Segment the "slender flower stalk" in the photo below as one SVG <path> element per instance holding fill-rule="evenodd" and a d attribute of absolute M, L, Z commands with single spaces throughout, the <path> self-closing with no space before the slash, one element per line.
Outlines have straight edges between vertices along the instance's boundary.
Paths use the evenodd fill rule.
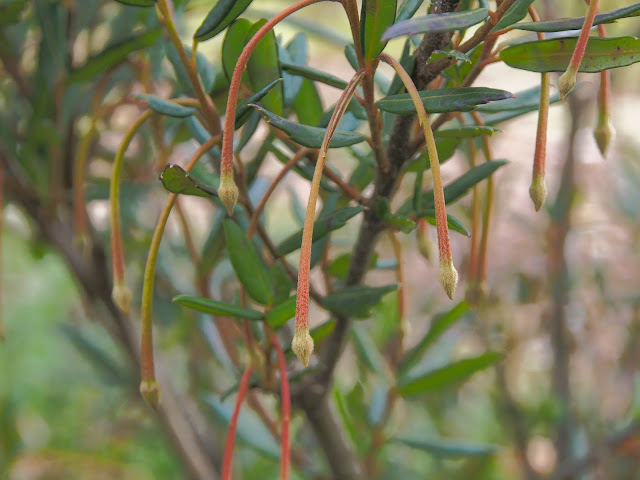
<path fill-rule="evenodd" d="M 252 371 L 251 366 L 247 366 L 241 378 L 234 410 L 229 426 L 225 446 L 222 468 L 221 480 L 231 480 L 231 472 L 233 451 L 238 419 L 244 397 L 248 389 L 248 385 Z"/>
<path fill-rule="evenodd" d="M 178 195 L 173 193 L 169 196 L 155 229 L 149 249 L 143 280 L 143 288 L 141 304 L 141 379 L 140 390 L 143 397 L 148 404 L 155 408 L 159 400 L 159 390 L 155 375 L 152 334 L 152 312 L 155 269 L 159 248 L 168 218 Z M 220 141 L 220 135 L 211 138 L 200 146 L 186 165 L 185 170 L 190 171 L 198 160 L 212 147 Z"/>
<path fill-rule="evenodd" d="M 383 52 L 379 58 L 393 67 L 402 81 L 415 106 L 420 124 L 422 125 L 433 176 L 435 209 L 436 213 L 436 224 L 440 261 L 439 280 L 449 298 L 453 299 L 458 280 L 458 274 L 453 264 L 449 238 L 444 194 L 439 162 L 435 141 L 428 117 L 415 85 L 408 74 L 397 60 Z"/>
<path fill-rule="evenodd" d="M 289 480 L 290 458 L 290 449 L 289 430 L 291 411 L 291 403 L 288 378 L 287 373 L 286 362 L 282 348 L 276 336 L 272 335 L 272 340 L 278 359 L 281 383 L 281 392 L 282 414 L 281 445 L 280 480 Z"/>
<path fill-rule="evenodd" d="M 544 203 L 547 192 L 545 177 L 546 147 L 547 143 L 548 118 L 550 99 L 550 75 L 548 71 L 541 74 L 541 84 L 539 109 L 532 178 L 529 192 L 536 211 L 539 211 Z M 534 22 L 540 21 L 540 18 L 533 7 L 529 7 L 529 12 L 531 17 Z M 545 34 L 539 31 L 537 35 L 539 40 L 545 40 Z"/>
<path fill-rule="evenodd" d="M 82 132 L 79 140 L 73 167 L 73 200 L 74 222 L 74 229 L 75 239 L 82 247 L 83 254 L 88 254 L 89 240 L 87 229 L 87 217 L 84 190 L 86 166 L 89 155 L 92 142 L 98 134 L 98 130 L 96 127 L 96 117 L 90 119 L 88 128 Z"/>
<path fill-rule="evenodd" d="M 112 297 L 117 306 L 125 313 L 129 312 L 131 301 L 131 291 L 125 282 L 124 259 L 120 218 L 120 204 L 119 200 L 120 180 L 122 165 L 126 150 L 136 132 L 148 118 L 152 115 L 153 111 L 147 108 L 134 122 L 126 132 L 114 159 L 112 170 L 112 174 L 110 188 L 110 200 L 111 206 L 110 210 L 112 262 L 114 279 L 114 283 Z"/>
<path fill-rule="evenodd" d="M 320 149 L 311 184 L 311 188 L 308 201 L 303 231 L 298 277 L 296 309 L 296 320 L 294 337 L 292 343 L 292 349 L 306 368 L 314 347 L 313 340 L 309 333 L 308 319 L 309 307 L 309 282 L 312 240 L 316 206 L 325 158 L 333 135 L 348 106 L 350 100 L 363 77 L 365 72 L 361 68 L 352 78 L 339 99 L 330 120 Z"/>
<path fill-rule="evenodd" d="M 276 24 L 295 12 L 309 5 L 323 1 L 337 1 L 335 0 L 300 0 L 300 1 L 283 10 L 268 21 L 261 27 L 245 46 L 237 62 L 231 79 L 224 125 L 224 133 L 221 157 L 221 172 L 220 187 L 218 193 L 230 216 L 240 194 L 235 183 L 233 161 L 233 133 L 235 129 L 235 120 L 237 105 L 237 101 L 241 85 L 241 78 L 251 55 L 258 44 L 267 33 L 273 29 Z"/>
<path fill-rule="evenodd" d="M 612 142 L 615 137 L 616 132 L 610 117 L 611 91 L 611 79 L 609 70 L 603 70 L 600 74 L 600 83 L 598 99 L 598 118 L 596 127 L 594 131 L 594 136 L 602 156 L 605 157 Z M 605 26 L 601 23 L 598 27 L 599 35 L 603 38 L 607 36 Z"/>
<path fill-rule="evenodd" d="M 598 8 L 598 0 L 591 0 L 588 7 L 586 16 L 571 59 L 566 71 L 559 77 L 559 88 L 560 98 L 564 99 L 567 94 L 572 90 L 576 83 L 576 77 L 582 61 L 586 48 L 590 31 Z"/>

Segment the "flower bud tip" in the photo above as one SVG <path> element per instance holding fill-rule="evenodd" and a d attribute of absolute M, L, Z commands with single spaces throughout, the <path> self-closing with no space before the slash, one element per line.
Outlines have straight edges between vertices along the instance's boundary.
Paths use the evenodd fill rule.
<path fill-rule="evenodd" d="M 529 190 L 530 196 L 534 204 L 535 210 L 538 212 L 544 203 L 547 194 L 546 183 L 544 176 L 535 175 L 532 180 Z"/>
<path fill-rule="evenodd" d="M 112 294 L 112 298 L 117 307 L 124 313 L 128 314 L 130 310 L 132 295 L 131 291 L 127 285 L 123 283 L 118 283 L 113 287 Z"/>
<path fill-rule="evenodd" d="M 230 173 L 221 175 L 221 181 L 218 190 L 218 195 L 221 201 L 226 208 L 229 215 L 233 215 L 233 210 L 239 196 L 239 190 L 235 183 L 232 172 Z"/>
<path fill-rule="evenodd" d="M 311 336 L 310 337 L 308 326 L 303 328 L 296 328 L 292 344 L 292 350 L 300 360 L 305 367 L 307 367 L 309 363 L 310 357 L 314 349 L 314 342 Z"/>
<path fill-rule="evenodd" d="M 159 401 L 159 389 L 158 384 L 156 380 L 143 380 L 140 385 L 140 392 L 143 398 L 147 404 L 155 410 L 157 409 Z"/>
<path fill-rule="evenodd" d="M 439 278 L 440 282 L 445 291 L 450 299 L 453 299 L 458 280 L 458 275 L 457 271 L 454 266 L 452 260 L 448 259 L 443 259 L 440 261 Z"/>
<path fill-rule="evenodd" d="M 598 124 L 594 132 L 594 136 L 600 151 L 603 157 L 605 157 L 610 146 L 614 139 L 616 134 L 616 130 L 609 118 L 607 117 L 598 122 Z"/>

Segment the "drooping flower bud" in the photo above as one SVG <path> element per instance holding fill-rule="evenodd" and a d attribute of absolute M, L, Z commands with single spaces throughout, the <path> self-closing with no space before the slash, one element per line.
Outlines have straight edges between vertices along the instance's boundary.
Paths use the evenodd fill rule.
<path fill-rule="evenodd" d="M 158 384 L 156 380 L 143 380 L 140 385 L 140 392 L 143 398 L 147 404 L 155 410 L 157 409 L 159 401 L 159 389 Z"/>
<path fill-rule="evenodd" d="M 308 326 L 303 326 L 299 327 L 296 327 L 294 337 L 292 343 L 292 350 L 300 360 L 305 367 L 307 367 L 309 363 L 310 357 L 314 349 L 314 342 L 309 332 Z"/>
<path fill-rule="evenodd" d="M 599 149 L 603 157 L 606 157 L 607 152 L 616 134 L 615 128 L 609 117 L 610 116 L 601 116 L 593 133 Z"/>
<path fill-rule="evenodd" d="M 547 193 L 546 183 L 544 175 L 534 175 L 529 189 L 530 196 L 534 204 L 536 212 L 537 210 L 538 212 L 544 203 Z"/>
<path fill-rule="evenodd" d="M 223 171 L 221 174 L 220 185 L 218 191 L 218 196 L 226 208 L 229 215 L 233 215 L 233 210 L 239 196 L 239 190 L 235 183 L 233 171 L 232 169 L 229 171 Z"/>
<path fill-rule="evenodd" d="M 112 293 L 112 298 L 117 307 L 124 313 L 128 314 L 130 310 L 132 295 L 130 288 L 124 283 L 116 283 L 113 288 Z"/>
<path fill-rule="evenodd" d="M 439 276 L 439 280 L 442 286 L 450 299 L 453 299 L 458 280 L 458 274 L 455 268 L 451 259 L 442 258 L 440 261 Z"/>

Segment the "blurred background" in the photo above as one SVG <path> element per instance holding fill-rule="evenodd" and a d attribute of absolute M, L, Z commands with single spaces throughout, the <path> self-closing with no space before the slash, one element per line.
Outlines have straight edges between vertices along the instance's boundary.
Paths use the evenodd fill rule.
<path fill-rule="evenodd" d="M 502 131 L 490 137 L 494 156 L 511 162 L 498 172 L 489 252 L 488 301 L 440 338 L 427 362 L 495 349 L 506 357 L 497 369 L 477 375 L 461 387 L 396 409 L 388 427 L 417 436 L 427 433 L 496 447 L 493 455 L 470 460 L 442 459 L 406 445 L 385 445 L 380 453 L 407 467 L 379 478 L 545 478 L 566 458 L 567 478 L 640 479 L 640 379 L 640 135 L 640 64 L 612 71 L 612 120 L 618 133 L 606 158 L 602 157 L 593 138 L 597 112 L 598 74 L 581 74 L 581 86 L 563 103 L 551 107 L 547 162 L 548 204 L 536 214 L 528 194 L 535 139 L 536 112 L 499 125 Z M 0 345 L 0 477 L 12 480 L 47 479 L 155 479 L 188 478 L 169 435 L 138 397 L 138 376 L 125 352 L 96 317 L 101 315 L 55 247 L 40 234 L 25 209 L 8 194 L 2 207 L 1 299 L 5 338 Z M 75 122 L 76 133 L 86 130 L 87 115 L 66 111 L 42 98 L 30 106 L 19 98 L 23 88 L 15 82 L 13 66 L 27 76 L 27 90 L 56 99 L 57 77 L 37 67 L 48 58 L 55 64 L 56 51 L 43 51 L 47 35 L 56 35 L 55 17 L 43 18 L 43 14 L 90 16 L 91 29 L 78 30 L 71 61 L 76 66 L 129 28 L 157 25 L 153 9 L 126 7 L 111 1 L 45 1 L 4 1 L 0 3 L 0 145 L 5 152 L 15 143 L 24 154 L 48 158 L 65 144 L 55 133 L 64 122 Z M 225 369 L 228 358 L 196 366 L 184 350 L 215 349 L 216 336 L 168 301 L 175 292 L 187 291 L 193 275 L 175 216 L 160 252 L 157 311 L 159 355 L 177 392 L 186 393 L 203 384 L 218 394 L 232 386 L 236 377 Z M 133 141 L 125 174 L 134 181 L 123 188 L 128 280 L 134 287 L 135 319 L 146 249 L 166 193 L 154 180 L 166 154 L 156 149 L 151 130 Z M 342 52 L 349 37 L 346 19 L 334 4 L 309 7 L 275 30 L 285 39 L 306 31 L 310 41 L 309 64 L 347 79 L 351 70 Z M 420 339 L 437 313 L 452 309 L 437 281 L 437 265 L 430 264 L 415 250 L 415 234 L 403 238 L 409 338 Z M 108 240 L 108 182 L 113 154 L 139 107 L 123 104 L 98 125 L 100 141 L 92 153 L 89 213 L 98 237 Z M 141 52 L 132 55 L 130 68 L 117 70 L 109 81 L 112 97 L 139 75 L 159 95 L 171 95 L 173 71 L 158 49 L 151 49 L 148 68 Z M 276 478 L 278 446 L 261 430 L 248 427 L 255 439 L 242 441 L 237 454 L 246 478 Z M 285 237 L 297 223 L 293 197 L 305 204 L 308 186 L 288 179 L 275 195 L 265 221 L 277 240 Z M 541 75 L 515 70 L 499 63 L 489 66 L 475 84 L 518 92 L 537 84 Z M 180 31 L 186 44 L 212 5 L 210 1 L 192 0 L 177 3 Z M 195 199 L 181 204 L 186 218 L 194 225 L 194 241 L 199 245 L 206 241 L 213 209 Z M 337 371 L 337 385 L 358 396 L 357 384 L 370 381 L 357 365 L 356 353 L 349 348 Z M 397 294 L 389 295 L 366 325 L 375 341 L 383 338 L 396 310 Z M 542 19 L 584 14 L 583 1 L 535 1 Z M 462 276 L 457 297 L 463 299 L 469 239 L 454 234 L 453 254 Z M 255 0 L 243 16 L 253 20 L 270 16 L 291 2 Z M 233 403 L 216 401 L 207 413 L 217 444 L 224 440 L 224 409 Z M 609 36 L 640 36 L 640 21 L 636 17 L 606 26 Z M 221 36 L 198 47 L 220 77 Z M 468 168 L 464 152 L 459 152 L 442 168 L 446 183 Z M 350 225 L 336 235 L 336 248 L 348 249 L 358 225 Z M 469 197 L 455 206 L 452 213 L 465 221 L 469 217 Z M 186 158 L 196 147 L 185 138 L 172 158 Z M 633 2 L 601 0 L 600 11 L 617 9 Z M 378 248 L 379 258 L 392 257 L 392 244 L 384 239 Z M 336 100 L 339 90 L 320 89 L 325 106 Z M 214 288 L 223 288 L 232 271 L 219 271 Z M 386 51 L 399 56 L 403 41 L 390 41 Z M 18 24 L 8 20 L 11 7 L 21 3 Z M 280 164 L 271 158 L 264 175 L 275 175 Z M 83 95 L 87 87 L 84 83 L 67 95 Z M 523 37 L 523 32 L 511 32 L 504 39 Z M 340 165 L 339 153 L 329 159 Z"/>

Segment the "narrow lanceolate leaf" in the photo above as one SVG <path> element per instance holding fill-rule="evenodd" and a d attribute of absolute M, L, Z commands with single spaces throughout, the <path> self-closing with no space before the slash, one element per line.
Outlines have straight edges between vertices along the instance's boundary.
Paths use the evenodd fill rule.
<path fill-rule="evenodd" d="M 340 89 L 344 89 L 349 83 L 331 74 L 309 67 L 285 62 L 281 62 L 282 70 L 290 74 L 300 76 L 311 80 L 320 82 L 334 87 Z"/>
<path fill-rule="evenodd" d="M 246 122 L 249 117 L 250 113 L 254 111 L 251 105 L 261 100 L 273 87 L 282 82 L 282 78 L 277 78 L 251 96 L 237 107 L 235 121 L 235 128 L 238 129 Z"/>
<path fill-rule="evenodd" d="M 445 458 L 454 458 L 481 457 L 494 454 L 499 448 L 493 445 L 483 445 L 454 442 L 442 440 L 408 439 L 410 438 L 391 437 L 390 441 L 404 444 L 412 448 L 418 449 L 435 456 Z"/>
<path fill-rule="evenodd" d="M 427 113 L 463 112 L 473 110 L 476 106 L 480 104 L 512 98 L 513 94 L 507 91 L 483 87 L 470 87 L 468 88 L 451 88 L 420 91 L 419 93 Z M 415 113 L 415 107 L 408 93 L 387 96 L 376 103 L 379 109 L 388 112 L 398 114 L 406 114 Z"/>
<path fill-rule="evenodd" d="M 299 144 L 311 148 L 320 148 L 326 133 L 326 129 L 322 128 L 308 126 L 296 123 L 279 116 L 258 105 L 251 105 L 255 108 L 265 117 L 266 121 L 287 134 L 293 140 Z M 336 131 L 333 136 L 328 148 L 338 148 L 353 145 L 361 142 L 365 140 L 365 136 L 355 133 Z"/>
<path fill-rule="evenodd" d="M 466 301 L 462 301 L 447 312 L 436 315 L 432 321 L 429 329 L 426 334 L 411 350 L 407 352 L 400 365 L 399 370 L 401 376 L 408 371 L 411 367 L 417 363 L 431 345 L 447 331 L 452 326 L 468 312 L 470 308 Z"/>
<path fill-rule="evenodd" d="M 203 41 L 212 38 L 221 32 L 239 16 L 248 7 L 252 0 L 220 0 L 212 9 L 195 33 L 193 38 L 199 41 Z"/>
<path fill-rule="evenodd" d="M 291 319 L 295 317 L 297 295 L 293 295 L 269 311 L 266 316 L 266 321 L 271 327 L 276 328 L 284 324 Z"/>
<path fill-rule="evenodd" d="M 197 108 L 191 107 L 183 106 L 173 102 L 171 100 L 167 100 L 148 94 L 134 94 L 133 97 L 139 99 L 146 100 L 148 106 L 156 112 L 164 115 L 181 118 L 189 117 L 197 112 Z"/>
<path fill-rule="evenodd" d="M 232 219 L 226 219 L 223 224 L 227 249 L 231 263 L 238 278 L 249 296 L 259 303 L 266 305 L 270 304 L 272 300 L 272 295 L 269 280 L 269 276 L 265 266 L 254 246 L 245 233 Z"/>
<path fill-rule="evenodd" d="M 487 19 L 489 10 L 485 8 L 481 8 L 459 12 L 455 12 L 439 14 L 433 14 L 415 18 L 399 22 L 387 29 L 382 37 L 383 41 L 405 35 L 413 35 L 426 32 L 433 33 L 438 33 L 464 29 L 477 24 Z"/>
<path fill-rule="evenodd" d="M 179 303 L 185 307 L 209 314 L 223 316 L 242 318 L 259 321 L 264 319 L 264 314 L 258 311 L 241 307 L 237 305 L 229 304 L 202 297 L 183 295 L 178 295 L 171 301 Z"/>
<path fill-rule="evenodd" d="M 492 30 L 492 32 L 496 32 L 510 26 L 523 19 L 528 13 L 528 7 L 532 4 L 534 0 L 516 0 L 512 6 L 508 10 L 504 16 L 503 16 Z"/>
<path fill-rule="evenodd" d="M 471 234 L 470 231 L 466 228 L 462 222 L 455 217 L 447 213 L 447 223 L 448 229 L 464 235 L 470 238 Z M 418 216 L 425 219 L 432 225 L 436 226 L 436 218 L 435 209 L 431 208 L 431 209 L 422 210 Z"/>
<path fill-rule="evenodd" d="M 513 28 L 523 30 L 539 32 L 556 32 L 568 30 L 577 30 L 581 28 L 585 19 L 583 16 L 578 18 L 564 18 L 560 19 L 536 22 L 524 22 L 513 25 Z M 597 25 L 605 23 L 611 23 L 618 19 L 640 15 L 640 2 L 632 5 L 608 12 L 603 13 L 596 15 L 594 20 L 593 25 Z"/>
<path fill-rule="evenodd" d="M 509 66 L 520 69 L 537 72 L 562 72 L 566 70 L 577 42 L 577 37 L 565 38 L 528 42 L 508 47 L 500 52 L 501 59 Z M 588 41 L 583 59 L 580 65 L 579 71 L 592 73 L 614 68 L 626 66 L 640 61 L 640 39 L 632 37 L 602 38 L 591 37 Z"/>
<path fill-rule="evenodd" d="M 474 374 L 489 367 L 501 359 L 502 355 L 496 352 L 487 352 L 476 357 L 463 359 L 416 376 L 408 376 L 399 379 L 397 388 L 399 393 L 403 396 L 411 396 L 445 388 L 465 380 Z"/>
<path fill-rule="evenodd" d="M 332 292 L 322 299 L 322 305 L 333 312 L 353 317 L 359 317 L 361 318 L 370 316 L 370 309 L 379 303 L 384 295 L 398 288 L 398 284 L 393 284 L 380 287 L 358 286 L 343 287 Z"/>
<path fill-rule="evenodd" d="M 332 231 L 342 228 L 349 220 L 363 210 L 363 206 L 347 206 L 349 207 L 340 208 L 326 214 L 322 215 L 314 222 L 313 235 L 313 242 L 318 241 Z M 277 248 L 277 254 L 280 256 L 286 255 L 300 248 L 302 240 L 302 229 L 288 237 L 279 244 Z"/>
<path fill-rule="evenodd" d="M 68 77 L 68 82 L 83 82 L 91 80 L 98 74 L 115 65 L 126 58 L 132 52 L 154 45 L 161 33 L 161 29 L 154 29 L 132 37 L 113 45 L 107 47 L 99 53 L 91 57 L 81 66 L 73 70 Z"/>
<path fill-rule="evenodd" d="M 272 30 L 264 36 L 256 46 L 247 64 L 247 70 L 250 82 L 254 91 L 258 91 L 273 81 L 282 77 L 280 66 L 277 43 L 274 30 Z M 284 95 L 282 83 L 278 83 L 265 95 L 261 102 L 267 109 L 278 115 L 282 115 L 284 108 Z M 265 18 L 253 24 L 245 39 L 245 43 L 248 43 L 251 39 L 267 21 Z"/>
<path fill-rule="evenodd" d="M 204 197 L 209 198 L 217 195 L 216 191 L 202 182 L 198 180 L 191 174 L 177 164 L 169 163 L 160 175 L 159 178 L 165 188 L 172 193 Z"/>
<path fill-rule="evenodd" d="M 394 23 L 396 14 L 397 0 L 363 0 L 361 12 L 360 38 L 365 60 L 369 62 L 376 58 L 382 51 L 386 45 L 386 41 L 382 39 L 383 32 Z"/>
<path fill-rule="evenodd" d="M 478 126 L 466 125 L 455 128 L 439 130 L 433 133 L 435 138 L 455 138 L 459 139 L 466 138 L 471 138 L 484 135 L 487 135 L 491 136 L 495 131 L 502 131 L 496 127 L 484 126 Z"/>
<path fill-rule="evenodd" d="M 232 77 L 234 69 L 243 50 L 246 44 L 247 37 L 252 27 L 252 23 L 246 19 L 242 18 L 233 22 L 226 32 L 224 38 L 222 48 L 222 62 L 224 73 L 229 81 Z M 249 84 L 248 73 L 245 71 L 242 76 L 243 83 Z"/>

